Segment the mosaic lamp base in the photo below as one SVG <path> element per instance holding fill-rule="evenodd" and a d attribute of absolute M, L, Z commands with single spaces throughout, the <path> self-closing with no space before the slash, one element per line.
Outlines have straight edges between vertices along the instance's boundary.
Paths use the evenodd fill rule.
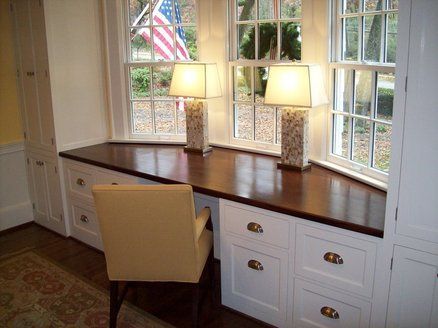
<path fill-rule="evenodd" d="M 284 169 L 302 171 L 310 169 L 311 165 L 308 161 L 309 135 L 309 111 L 306 109 L 297 109 L 290 107 L 286 107 L 282 109 L 281 128 L 282 128 L 281 137 L 282 137 L 281 144 L 281 162 L 277 163 L 277 168 Z"/>
<path fill-rule="evenodd" d="M 184 149 L 185 152 L 190 152 L 204 154 L 213 150 L 209 145 L 208 136 L 208 109 L 207 102 L 203 100 L 196 100 L 186 101 L 186 127 L 187 145 Z"/>

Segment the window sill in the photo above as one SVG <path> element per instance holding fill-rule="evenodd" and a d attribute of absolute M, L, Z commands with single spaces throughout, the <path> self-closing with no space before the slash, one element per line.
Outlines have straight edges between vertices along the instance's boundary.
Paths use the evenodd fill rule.
<path fill-rule="evenodd" d="M 337 164 L 325 160 L 309 159 L 310 162 L 331 170 L 354 179 L 383 191 L 387 191 L 388 184 L 381 181 L 370 177 Z M 132 139 L 109 139 L 108 142 L 113 143 L 155 144 L 162 144 L 185 145 L 186 141 L 158 140 Z M 268 155 L 278 157 L 280 157 L 280 152 L 276 151 L 250 148 L 243 146 L 232 145 L 223 143 L 219 143 L 211 142 L 210 145 L 225 148 L 245 151 L 253 153 Z"/>

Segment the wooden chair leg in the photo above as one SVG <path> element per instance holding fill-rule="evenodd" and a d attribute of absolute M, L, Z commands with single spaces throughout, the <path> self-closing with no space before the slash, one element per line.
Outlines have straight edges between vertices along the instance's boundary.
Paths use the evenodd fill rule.
<path fill-rule="evenodd" d="M 117 324 L 118 306 L 118 291 L 119 287 L 118 285 L 118 281 L 110 281 L 110 328 L 116 328 Z"/>
<path fill-rule="evenodd" d="M 199 327 L 199 317 L 200 289 L 200 283 L 196 283 L 198 284 L 193 284 L 192 291 L 192 326 L 195 327 Z"/>

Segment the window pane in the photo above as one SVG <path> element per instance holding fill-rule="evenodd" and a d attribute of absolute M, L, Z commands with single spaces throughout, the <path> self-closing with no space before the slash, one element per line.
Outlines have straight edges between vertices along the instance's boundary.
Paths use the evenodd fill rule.
<path fill-rule="evenodd" d="M 253 122 L 253 107 L 248 105 L 240 104 L 235 104 L 235 119 L 234 117 L 235 126 L 234 133 L 236 138 L 247 140 L 252 140 Z"/>
<path fill-rule="evenodd" d="M 252 67 L 236 66 L 234 69 L 234 101 L 252 101 L 251 88 L 251 73 Z"/>
<path fill-rule="evenodd" d="M 186 132 L 186 120 L 185 103 L 182 98 L 179 98 L 176 102 L 177 122 L 177 134 L 185 134 Z"/>
<path fill-rule="evenodd" d="M 369 151 L 370 133 L 370 122 L 364 119 L 353 119 L 354 123 L 353 122 L 354 127 L 353 140 L 353 154 L 352 159 L 356 162 L 364 165 L 368 164 Z"/>
<path fill-rule="evenodd" d="M 282 111 L 281 108 L 277 108 L 276 113 L 277 113 L 276 118 L 276 125 L 277 131 L 276 142 L 277 144 L 281 144 L 281 133 L 282 129 L 281 122 Z"/>
<path fill-rule="evenodd" d="M 132 102 L 133 122 L 133 133 L 152 134 L 153 129 L 152 126 L 152 116 L 151 103 L 144 101 L 142 102 Z"/>
<path fill-rule="evenodd" d="M 153 95 L 155 99 L 166 99 L 170 98 L 168 95 L 172 75 L 172 71 L 170 66 L 158 66 L 153 68 Z"/>
<path fill-rule="evenodd" d="M 196 9 L 195 0 L 179 0 L 175 2 L 176 23 L 179 24 L 180 22 L 185 23 L 191 23 L 195 24 L 196 22 Z"/>
<path fill-rule="evenodd" d="M 354 110 L 354 114 L 366 116 L 370 116 L 371 106 L 372 72 L 370 71 L 355 71 L 355 97 Z"/>
<path fill-rule="evenodd" d="M 396 0 L 388 0 L 388 9 L 392 10 L 394 9 L 398 9 L 398 2 L 400 1 Z"/>
<path fill-rule="evenodd" d="M 144 25 L 149 19 L 149 15 L 150 9 L 149 4 L 149 0 L 129 0 L 129 23 L 131 26 L 140 25 Z"/>
<path fill-rule="evenodd" d="M 254 24 L 238 24 L 238 59 L 255 59 L 255 31 Z"/>
<path fill-rule="evenodd" d="M 154 56 L 155 60 L 174 60 L 174 47 L 173 30 L 174 30 L 173 26 L 162 26 L 158 27 L 153 27 L 154 47 Z"/>
<path fill-rule="evenodd" d="M 299 23 L 287 22 L 288 23 L 282 22 L 281 25 L 281 60 L 301 60 L 301 26 Z"/>
<path fill-rule="evenodd" d="M 131 49 L 131 59 L 133 62 L 142 61 L 150 61 L 152 57 L 151 53 L 150 38 L 150 28 L 142 28 L 137 30 L 133 29 L 131 35 L 131 43 L 130 41 Z"/>
<path fill-rule="evenodd" d="M 273 60 L 277 59 L 277 23 L 260 23 L 259 26 L 259 59 L 269 59 Z"/>
<path fill-rule="evenodd" d="M 277 1 L 275 0 L 259 0 L 259 4 L 258 13 L 259 19 L 273 19 L 274 17 L 274 1 Z"/>
<path fill-rule="evenodd" d="M 155 133 L 160 134 L 175 134 L 175 102 L 171 101 L 154 101 L 155 127 Z"/>
<path fill-rule="evenodd" d="M 255 111 L 255 140 L 261 142 L 274 143 L 275 116 L 275 108 L 271 107 L 263 106 L 256 106 Z"/>
<path fill-rule="evenodd" d="M 364 9 L 364 11 L 374 11 L 381 10 L 382 8 L 382 0 L 365 0 Z"/>
<path fill-rule="evenodd" d="M 344 0 L 343 3 L 343 13 L 347 14 L 350 13 L 357 13 L 359 10 L 359 0 Z"/>
<path fill-rule="evenodd" d="M 268 67 L 255 67 L 254 70 L 254 82 L 255 102 L 259 104 L 264 104 L 264 99 L 265 93 L 268 77 Z"/>
<path fill-rule="evenodd" d="M 300 18 L 301 16 L 301 0 L 280 0 L 281 14 L 281 18 Z"/>
<path fill-rule="evenodd" d="M 382 15 L 371 15 L 369 16 L 365 16 L 364 21 L 365 19 L 364 26 L 364 60 L 372 62 L 380 62 L 381 41 Z"/>
<path fill-rule="evenodd" d="M 172 0 L 168 1 L 154 0 L 152 0 L 152 9 L 153 7 L 152 15 L 153 25 L 162 25 L 173 24 L 173 9 Z M 160 7 L 156 8 L 157 4 L 159 4 L 160 2 Z"/>
<path fill-rule="evenodd" d="M 176 27 L 182 37 L 180 40 L 183 42 L 177 44 L 177 50 L 178 60 L 198 60 L 197 40 L 196 27 L 191 27 L 187 26 L 181 27 Z M 185 42 L 184 40 L 185 37 Z"/>
<path fill-rule="evenodd" d="M 237 20 L 239 21 L 254 20 L 255 16 L 255 0 L 238 0 L 240 1 L 236 1 L 237 9 Z"/>
<path fill-rule="evenodd" d="M 377 109 L 376 111 L 378 120 L 379 119 L 388 121 L 392 121 L 393 111 L 394 86 L 395 84 L 395 75 L 392 73 L 380 73 L 379 71 L 377 81 Z"/>
<path fill-rule="evenodd" d="M 349 124 L 350 120 L 349 117 L 343 115 L 333 114 L 333 138 L 332 142 L 333 148 L 332 152 L 337 155 L 342 157 L 347 158 L 348 154 L 348 150 L 349 128 Z"/>
<path fill-rule="evenodd" d="M 392 127 L 391 125 L 381 124 L 376 123 L 375 139 L 374 154 L 374 160 L 373 167 L 374 167 L 385 172 L 389 171 L 390 156 L 391 150 L 391 137 Z"/>
<path fill-rule="evenodd" d="M 130 67 L 131 87 L 131 99 L 145 99 L 150 98 L 150 67 Z"/>
<path fill-rule="evenodd" d="M 396 57 L 397 35 L 398 15 L 396 14 L 389 14 L 387 17 L 387 29 L 386 50 L 386 59 L 385 61 L 389 63 L 395 63 Z"/>
<path fill-rule="evenodd" d="M 336 85 L 337 85 L 335 106 L 334 110 L 338 111 L 349 112 L 353 97 L 353 71 L 345 69 L 340 69 L 336 70 L 336 74 L 337 72 L 336 79 Z"/>
<path fill-rule="evenodd" d="M 343 52 L 342 56 L 343 60 L 356 61 L 358 60 L 358 25 L 359 17 L 351 17 L 343 19 Z"/>

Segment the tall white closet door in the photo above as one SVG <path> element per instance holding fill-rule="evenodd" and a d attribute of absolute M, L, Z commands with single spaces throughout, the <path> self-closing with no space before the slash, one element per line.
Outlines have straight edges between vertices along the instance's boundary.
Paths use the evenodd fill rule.
<path fill-rule="evenodd" d="M 46 161 L 45 164 L 45 173 L 47 184 L 47 195 L 49 211 L 48 216 L 48 227 L 53 230 L 61 234 L 65 234 L 65 225 L 63 221 L 63 212 L 61 190 L 57 166 L 56 168 L 56 164 Z"/>
<path fill-rule="evenodd" d="M 44 162 L 36 158 L 30 157 L 30 161 L 32 178 L 32 184 L 34 199 L 33 198 L 34 205 L 34 209 L 35 221 L 45 226 L 49 216 L 49 212 L 47 194 L 46 177 L 44 165 Z"/>
<path fill-rule="evenodd" d="M 387 328 L 431 328 L 438 327 L 438 256 L 429 253 L 418 251 L 403 247 L 396 246 L 394 252 L 394 258 L 393 271 L 391 281 L 387 323 Z"/>
<path fill-rule="evenodd" d="M 17 40 L 20 56 L 21 77 L 23 93 L 23 105 L 25 113 L 24 117 L 25 121 L 26 140 L 32 145 L 37 146 L 40 142 L 41 138 L 40 119 L 38 104 L 37 81 L 35 67 L 33 40 L 31 30 L 31 25 L 28 0 L 16 0 L 14 9 L 16 21 L 17 35 Z"/>
<path fill-rule="evenodd" d="M 45 26 L 43 2 L 36 0 L 29 0 L 29 7 L 31 22 L 35 59 L 35 77 L 37 82 L 39 113 L 40 114 L 41 144 L 44 148 L 55 149 L 54 125 L 52 109 L 51 92 L 49 76 L 47 45 Z"/>
<path fill-rule="evenodd" d="M 437 136 L 438 126 L 438 8 L 438 1 L 434 0 L 412 1 L 410 31 L 409 64 L 404 126 L 402 162 L 398 207 L 398 219 L 395 233 L 438 243 L 438 140 Z"/>

